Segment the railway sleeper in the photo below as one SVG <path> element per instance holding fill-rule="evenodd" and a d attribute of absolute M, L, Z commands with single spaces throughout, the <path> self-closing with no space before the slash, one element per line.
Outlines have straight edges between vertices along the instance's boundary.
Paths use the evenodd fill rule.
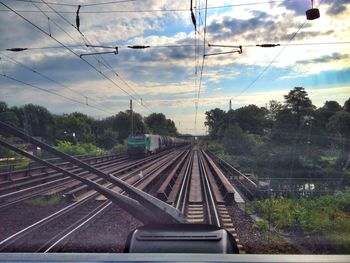
<path fill-rule="evenodd" d="M 1 182 L 0 185 L 6 184 L 10 184 L 16 181 L 28 180 L 30 178 L 53 172 L 53 170 L 44 166 L 37 166 L 35 167 L 29 167 L 26 169 L 22 169 L 8 172 L 4 172 L 0 173 Z M 119 157 L 119 155 L 108 155 L 110 156 L 94 157 L 88 157 L 78 158 L 90 164 L 102 162 L 110 160 L 113 160 Z M 63 162 L 56 164 L 60 167 L 65 169 L 73 167 L 71 163 L 67 162 Z M 53 159 L 49 160 L 47 161 L 52 161 Z M 5 180 L 1 179 L 5 178 Z"/>
<path fill-rule="evenodd" d="M 39 183 L 43 183 L 48 182 L 52 180 L 55 180 L 59 178 L 63 178 L 64 176 L 65 175 L 55 172 L 51 172 L 49 175 L 45 174 L 43 174 L 38 178 L 33 179 L 29 181 L 18 183 L 12 183 L 12 184 L 7 186 L 0 189 L 0 193 L 2 194 L 6 194 L 12 192 L 20 190 L 26 187 L 30 187 L 34 186 Z"/>
<path fill-rule="evenodd" d="M 171 157 L 171 161 L 169 163 L 170 158 L 165 160 L 162 165 L 156 164 L 158 168 L 160 166 L 162 167 L 155 172 L 146 177 L 143 178 L 145 178 L 137 187 L 142 190 L 147 191 L 149 191 L 152 187 L 155 184 L 160 180 L 162 173 L 164 173 L 166 169 L 167 169 L 175 163 L 182 154 L 179 154 L 172 158 Z"/>
<path fill-rule="evenodd" d="M 206 171 L 211 188 L 212 192 L 213 192 L 216 203 L 222 204 L 225 203 L 224 197 L 218 185 L 219 182 L 216 181 L 210 169 L 209 168 L 208 164 L 204 159 L 203 161 L 204 167 Z"/>
<path fill-rule="evenodd" d="M 83 186 L 84 185 L 80 182 L 75 180 L 67 185 L 62 185 L 57 187 L 56 189 L 50 190 L 45 194 L 43 195 L 46 196 L 59 195 L 63 194 L 68 191 L 73 191 L 79 187 Z M 92 175 L 85 177 L 91 180 L 93 180 L 97 178 L 96 176 Z"/>
<path fill-rule="evenodd" d="M 25 178 L 26 180 L 22 182 L 18 183 L 16 183 L 12 182 L 9 186 L 0 189 L 1 194 L 5 194 L 11 192 L 17 191 L 23 189 L 21 188 L 29 187 L 27 188 L 33 187 L 37 184 L 39 188 L 41 183 L 42 184 L 59 179 L 60 178 L 64 178 L 65 176 L 60 173 L 58 173 L 55 171 L 50 169 L 47 173 L 43 173 L 39 175 L 34 176 L 36 177 Z M 78 168 L 74 167 L 76 168 L 66 169 L 71 172 L 76 173 L 80 172 L 79 175 L 82 175 L 88 173 L 86 172 L 81 172 L 84 171 L 80 168 Z M 100 163 L 95 166 L 98 167 L 103 165 L 106 167 L 110 167 L 108 166 L 115 165 L 113 163 L 106 166 L 106 163 L 100 164 Z M 23 178 L 21 181 L 24 180 Z M 27 189 L 30 190 L 31 192 L 31 189 Z"/>
<path fill-rule="evenodd" d="M 77 197 L 78 196 L 83 194 L 91 190 L 91 188 L 90 187 L 79 182 L 79 185 L 82 185 L 78 187 L 74 189 L 73 189 L 65 194 L 64 195 L 65 199 L 68 201 L 73 202 Z M 105 181 L 103 178 L 95 177 L 93 181 L 99 184 L 105 183 Z"/>
<path fill-rule="evenodd" d="M 165 201 L 167 200 L 170 193 L 174 186 L 179 175 L 181 171 L 179 173 L 179 169 L 182 163 L 183 165 L 185 160 L 188 156 L 189 151 L 186 151 L 183 157 L 173 170 L 166 178 L 162 184 L 157 192 L 157 196 L 160 200 Z"/>
<path fill-rule="evenodd" d="M 178 195 L 180 191 L 181 186 L 185 177 L 187 169 L 189 169 L 191 163 L 192 157 L 192 156 L 190 157 L 188 158 L 185 164 L 182 168 L 171 191 L 169 194 L 167 201 L 167 203 L 172 204 L 174 204 Z M 192 151 L 191 154 L 192 155 Z"/>
<path fill-rule="evenodd" d="M 244 254 L 246 253 L 241 244 L 237 234 L 236 229 L 235 229 L 230 215 L 227 209 L 226 205 L 222 204 L 221 205 L 217 205 L 217 207 L 220 217 L 220 219 L 224 228 L 231 233 L 235 240 L 240 254 Z"/>
<path fill-rule="evenodd" d="M 188 222 L 193 224 L 204 223 L 205 217 L 205 210 L 203 205 L 201 204 L 194 204 L 192 203 L 187 205 L 187 209 L 186 216 Z"/>
<path fill-rule="evenodd" d="M 215 180 L 219 186 L 220 191 L 222 194 L 224 198 L 225 203 L 229 205 L 234 203 L 235 201 L 235 189 L 226 177 L 215 164 L 211 158 L 204 152 L 203 153 L 203 154 L 208 162 L 209 166 L 209 168 L 213 173 Z"/>

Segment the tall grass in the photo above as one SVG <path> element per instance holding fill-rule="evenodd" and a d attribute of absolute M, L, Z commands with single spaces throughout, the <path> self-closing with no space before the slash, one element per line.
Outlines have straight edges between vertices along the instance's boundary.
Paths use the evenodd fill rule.
<path fill-rule="evenodd" d="M 310 199 L 295 199 L 291 198 L 285 199 L 277 199 L 273 198 L 262 201 L 254 201 L 247 206 L 248 211 L 256 213 L 262 217 L 266 221 L 270 220 L 271 225 L 276 228 L 288 231 L 307 234 L 320 233 L 324 235 L 326 239 L 330 240 L 336 249 L 342 253 L 350 253 L 350 191 L 345 192 L 340 192 L 333 195 L 327 195 Z"/>

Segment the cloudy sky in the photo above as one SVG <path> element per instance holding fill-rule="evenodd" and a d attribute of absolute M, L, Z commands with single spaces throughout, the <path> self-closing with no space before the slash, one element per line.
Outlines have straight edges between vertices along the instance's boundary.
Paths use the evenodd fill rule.
<path fill-rule="evenodd" d="M 350 93 L 350 0 L 315 0 L 313 5 L 319 7 L 321 18 L 311 21 L 306 20 L 305 11 L 311 8 L 311 0 L 291 0 L 277 1 L 267 0 L 207 1 L 207 16 L 205 7 L 206 1 L 192 0 L 197 23 L 197 33 L 194 29 L 190 13 L 190 1 L 144 0 L 95 1 L 91 0 L 0 0 L 0 100 L 5 101 L 11 106 L 32 103 L 44 106 L 54 113 L 66 113 L 78 111 L 100 118 L 108 116 L 128 108 L 130 98 L 134 100 L 134 109 L 145 117 L 152 112 L 162 112 L 175 121 L 180 133 L 204 134 L 205 111 L 218 107 L 226 111 L 232 98 L 232 108 L 250 104 L 263 105 L 273 99 L 283 102 L 283 96 L 296 86 L 304 87 L 315 105 L 319 107 L 327 100 L 336 100 L 342 105 Z M 206 40 L 205 54 L 223 53 L 237 50 L 234 46 L 242 46 L 243 54 L 233 53 L 205 56 L 203 65 L 204 36 Z M 118 54 L 79 56 L 99 52 L 110 52 L 118 45 Z M 80 4 L 80 34 L 76 28 L 76 12 Z M 261 48 L 256 44 L 281 44 L 272 48 Z M 148 49 L 129 49 L 129 45 L 146 45 Z M 10 48 L 29 48 L 20 52 L 6 51 Z M 109 48 L 86 47 L 86 44 L 104 46 Z M 229 46 L 234 47 L 218 47 L 214 45 Z M 198 108 L 196 117 L 196 103 Z"/>

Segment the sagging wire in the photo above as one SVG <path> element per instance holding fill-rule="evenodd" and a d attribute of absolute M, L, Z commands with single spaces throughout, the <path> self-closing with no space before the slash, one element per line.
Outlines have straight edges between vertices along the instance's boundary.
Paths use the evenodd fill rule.
<path fill-rule="evenodd" d="M 112 112 L 110 112 L 102 109 L 95 106 L 89 105 L 85 103 L 75 99 L 69 97 L 55 92 L 38 86 L 28 83 L 18 79 L 12 77 L 4 74 L 0 74 L 0 76 L 22 84 L 26 86 L 27 86 L 43 91 L 51 94 L 65 99 L 79 104 L 84 105 L 109 114 L 115 114 Z"/>
<path fill-rule="evenodd" d="M 16 65 L 19 65 L 28 70 L 55 84 L 76 94 L 83 97 L 87 97 L 86 95 L 75 90 L 53 79 L 38 71 L 38 70 L 24 64 L 16 60 L 1 52 L 0 51 L 1 55 L 2 55 L 8 59 L 8 60 Z M 95 101 L 97 103 L 101 103 L 97 100 L 92 98 L 90 98 L 91 101 Z"/>
<path fill-rule="evenodd" d="M 112 71 L 115 75 L 117 77 L 128 87 L 139 97 L 141 96 L 123 79 L 121 77 L 112 67 L 101 55 L 101 54 L 94 49 L 96 54 L 94 55 L 98 55 L 101 59 L 102 61 L 98 60 L 95 56 L 93 56 L 97 61 L 100 67 L 100 64 L 104 65 L 104 66 Z M 54 12 L 59 16 L 65 21 L 73 27 L 77 29 L 78 28 L 71 23 L 63 16 L 53 8 L 47 3 L 43 0 L 40 0 L 43 2 Z M 97 45 L 92 45 L 89 40 L 85 37 L 83 33 L 78 30 L 85 44 L 85 46 L 95 48 L 93 47 Z M 152 112 L 147 106 L 143 104 L 142 106 L 151 112 Z M 100 71 L 96 70 L 100 73 L 102 73 L 101 68 Z M 112 48 L 116 48 L 118 47 L 114 47 Z M 114 53 L 115 54 L 116 53 L 112 52 L 110 53 Z"/>
<path fill-rule="evenodd" d="M 1 56 L 0 58 L 0 62 L 3 75 L 6 76 L 4 68 L 3 60 Z"/>
<path fill-rule="evenodd" d="M 272 65 L 283 52 L 290 44 L 294 39 L 296 36 L 305 25 L 307 23 L 308 19 L 306 19 L 294 33 L 289 39 L 286 44 L 283 45 L 283 47 L 277 54 L 270 62 L 270 63 L 265 66 L 264 68 L 251 83 L 236 96 L 234 97 L 236 98 L 240 96 L 253 86 L 265 73 Z M 323 0 L 321 0 L 317 6 L 318 7 L 322 4 Z M 231 99 L 233 100 L 234 98 L 232 97 Z"/>
<path fill-rule="evenodd" d="M 138 102 L 139 102 L 134 96 L 120 86 L 114 81 L 106 75 L 103 73 L 98 71 L 98 69 L 92 64 L 86 60 L 84 59 L 79 57 L 79 55 L 56 38 L 52 36 L 50 38 L 52 39 L 62 46 L 70 52 L 81 59 L 88 65 L 97 72 L 103 77 L 109 81 L 115 86 L 126 94 L 133 99 L 134 99 Z M 9 10 L 30 24 L 45 35 L 49 36 L 49 34 L 44 30 L 40 27 L 28 19 L 23 16 L 15 10 L 5 4 L 1 1 L 0 2 L 1 6 L 2 5 Z"/>

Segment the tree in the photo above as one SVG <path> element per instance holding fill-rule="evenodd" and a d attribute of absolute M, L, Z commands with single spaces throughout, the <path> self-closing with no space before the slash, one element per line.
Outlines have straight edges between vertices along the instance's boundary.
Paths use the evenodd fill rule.
<path fill-rule="evenodd" d="M 92 118 L 82 113 L 76 112 L 67 115 L 59 116 L 58 115 L 54 117 L 55 123 L 55 138 L 59 140 L 68 141 L 74 143 L 80 142 L 78 143 L 90 143 L 95 141 L 95 137 L 92 132 L 92 125 L 94 121 Z"/>
<path fill-rule="evenodd" d="M 328 112 L 332 114 L 336 113 L 337 112 L 342 110 L 342 108 L 339 104 L 338 102 L 334 101 L 326 101 L 323 107 L 321 108 Z"/>
<path fill-rule="evenodd" d="M 315 107 L 312 103 L 308 96 L 307 92 L 301 87 L 295 87 L 294 89 L 289 92 L 289 94 L 284 96 L 285 100 L 285 104 L 287 108 L 291 111 L 291 113 L 297 116 L 297 122 L 298 126 L 302 126 L 300 125 L 303 124 L 305 120 L 305 115 L 308 118 L 313 115 Z"/>
<path fill-rule="evenodd" d="M 98 135 L 97 140 L 98 146 L 108 150 L 113 148 L 117 143 L 118 145 L 118 133 L 114 131 L 110 128 L 107 129 L 103 131 L 103 133 Z"/>
<path fill-rule="evenodd" d="M 314 107 L 311 101 L 308 97 L 308 95 L 304 88 L 300 87 L 295 87 L 294 89 L 290 91 L 288 95 L 284 95 L 285 101 L 285 103 L 288 109 L 290 109 L 293 114 L 297 114 L 297 115 L 301 114 L 305 114 L 309 111 Z"/>
<path fill-rule="evenodd" d="M 11 124 L 14 126 L 18 126 L 19 125 L 19 121 L 16 114 L 8 108 L 8 106 L 5 102 L 1 102 L 0 100 L 0 121 Z"/>
<path fill-rule="evenodd" d="M 150 131 L 155 134 L 164 135 L 174 136 L 178 135 L 177 129 L 174 122 L 170 119 L 166 119 L 165 115 L 161 113 L 153 113 L 149 115 L 149 116 L 145 118 L 145 122 L 147 125 Z"/>
<path fill-rule="evenodd" d="M 344 111 L 349 112 L 350 112 L 350 98 L 346 101 L 345 102 L 343 107 Z"/>
<path fill-rule="evenodd" d="M 293 114 L 292 113 L 290 109 L 286 108 L 284 108 L 277 113 L 276 117 L 276 121 L 274 122 L 274 126 L 272 130 L 272 138 L 275 140 L 282 142 L 289 142 L 294 139 L 295 135 L 296 131 L 297 133 L 298 123 L 299 119 L 297 115 Z"/>
<path fill-rule="evenodd" d="M 113 130 L 118 133 L 118 138 L 119 142 L 121 142 L 127 138 L 130 133 L 131 135 L 131 114 L 130 110 L 126 110 L 125 112 L 120 112 L 114 117 L 112 127 Z M 143 119 L 141 115 L 137 113 L 133 112 L 133 129 L 134 133 L 139 132 L 143 133 L 147 132 L 147 129 L 144 123 L 143 124 Z"/>
<path fill-rule="evenodd" d="M 336 134 L 340 135 L 344 137 L 350 137 L 350 113 L 345 111 L 338 111 L 331 117 L 330 118 L 328 123 L 327 124 L 327 129 L 332 132 Z"/>
<path fill-rule="evenodd" d="M 218 137 L 218 132 L 220 128 L 220 126 L 224 123 L 226 112 L 218 108 L 215 108 L 215 109 L 208 111 L 205 113 L 206 117 L 205 125 L 208 126 L 209 133 L 211 137 L 215 139 L 216 138 Z"/>
<path fill-rule="evenodd" d="M 326 130 L 326 126 L 331 116 L 332 116 L 337 112 L 342 110 L 342 108 L 337 101 L 326 101 L 323 107 L 320 108 L 315 111 L 315 125 L 313 126 L 317 127 L 318 131 L 318 133 L 321 133 L 325 131 Z"/>
<path fill-rule="evenodd" d="M 276 120 L 276 116 L 280 111 L 284 109 L 284 107 L 282 103 L 278 101 L 274 100 L 270 100 L 268 104 L 266 104 L 266 107 L 268 112 L 266 116 L 267 119 L 271 121 L 275 121 Z"/>
<path fill-rule="evenodd" d="M 336 164 L 338 168 L 342 168 L 346 167 L 346 162 L 347 164 L 349 160 L 350 146 L 349 140 L 350 142 L 350 112 L 343 111 L 339 111 L 333 115 L 329 120 L 327 124 L 327 129 L 333 133 L 338 136 L 338 145 L 340 150 L 340 154 L 339 156 Z"/>
<path fill-rule="evenodd" d="M 51 136 L 50 128 L 53 123 L 53 118 L 50 112 L 44 107 L 38 105 L 28 104 L 20 108 L 14 107 L 11 110 L 17 114 L 17 118 L 19 119 L 20 127 L 24 128 L 30 135 L 35 136 L 39 136 L 45 139 L 50 139 L 52 135 Z"/>
<path fill-rule="evenodd" d="M 266 116 L 268 112 L 266 108 L 260 108 L 255 105 L 251 105 L 253 104 L 247 106 L 239 108 L 235 110 L 235 119 L 236 121 L 242 129 L 242 130 L 246 131 L 250 133 L 261 134 L 263 134 L 263 129 L 265 128 L 266 122 L 265 116 Z"/>
<path fill-rule="evenodd" d="M 243 131 L 237 123 L 231 125 L 225 130 L 223 135 L 222 142 L 224 148 L 227 153 L 235 155 L 246 154 L 250 153 L 252 149 L 252 147 L 249 136 L 243 132 Z"/>

